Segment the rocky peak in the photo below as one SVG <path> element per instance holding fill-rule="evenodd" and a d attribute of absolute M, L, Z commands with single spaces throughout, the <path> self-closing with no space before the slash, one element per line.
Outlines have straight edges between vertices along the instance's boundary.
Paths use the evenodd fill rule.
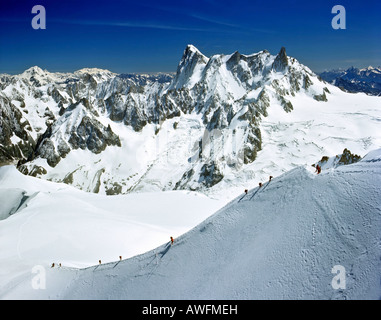
<path fill-rule="evenodd" d="M 178 89 L 185 86 L 197 67 L 204 66 L 208 63 L 209 59 L 205 56 L 196 48 L 192 45 L 188 45 L 184 51 L 182 58 L 177 68 L 177 72 L 170 88 L 170 89 L 174 88 Z"/>
<path fill-rule="evenodd" d="M 276 57 L 273 64 L 273 69 L 277 72 L 282 72 L 287 68 L 288 64 L 288 58 L 287 56 L 285 47 L 282 47 L 280 51 Z"/>
<path fill-rule="evenodd" d="M 45 73 L 45 71 L 39 67 L 38 66 L 34 66 L 24 71 L 23 74 L 28 75 L 44 75 Z"/>
<path fill-rule="evenodd" d="M 200 52 L 197 48 L 192 45 L 188 45 L 184 51 L 183 56 L 180 62 L 178 69 L 187 64 L 192 63 L 193 63 L 194 60 L 196 63 L 199 62 L 206 64 L 207 63 L 209 59 Z"/>
<path fill-rule="evenodd" d="M 243 56 L 237 51 L 233 53 L 227 62 L 228 66 L 230 64 L 235 65 L 233 64 L 238 64 L 242 57 L 245 57 Z"/>
<path fill-rule="evenodd" d="M 9 128 L 5 144 L 12 147 L 12 141 L 19 141 L 12 134 L 20 127 L 23 143 L 17 151 L 9 148 L 3 154 L 4 159 L 26 160 L 21 169 L 24 173 L 35 172 L 34 166 L 41 162 L 38 158 L 47 159 L 42 171 L 54 174 L 54 167 L 73 150 L 82 149 L 97 155 L 104 152 L 108 155 L 111 146 L 124 150 L 127 137 L 119 136 L 113 132 L 126 132 L 119 127 L 124 125 L 133 129 L 138 135 L 149 134 L 151 129 L 144 130 L 146 126 L 152 127 L 153 139 L 162 135 L 168 123 L 180 133 L 191 124 L 192 142 L 191 161 L 183 162 L 179 173 L 170 178 L 171 184 L 163 182 L 163 188 L 209 188 L 221 181 L 228 170 L 235 170 L 254 161 L 262 146 L 260 123 L 271 103 L 280 103 L 286 112 L 292 112 L 291 96 L 295 96 L 300 90 L 308 91 L 312 99 L 326 100 L 325 91 L 320 99 L 320 86 L 314 86 L 315 77 L 293 58 L 287 58 L 285 47 L 275 56 L 265 50 L 254 54 L 244 55 L 237 51 L 230 55 L 216 54 L 208 58 L 192 45 L 188 45 L 184 51 L 175 75 L 117 75 L 107 70 L 85 68 L 70 74 L 49 73 L 37 67 L 26 70 L 22 86 L 14 86 L 0 92 L 7 99 L 0 102 L 0 111 L 16 110 L 1 126 Z M 91 175 L 85 168 L 90 166 L 81 160 L 86 166 L 72 168 L 79 174 L 84 174 L 90 181 Z M 123 192 L 141 181 L 125 180 Z M 115 168 L 106 169 L 99 167 L 97 171 L 110 175 Z M 230 150 L 225 150 L 226 141 L 235 141 Z M 27 119 L 31 119 L 31 133 L 25 131 L 28 126 Z M 174 141 L 168 141 L 169 145 L 168 153 L 173 149 Z M 11 119 L 20 119 L 14 126 Z M 49 85 L 42 88 L 40 83 Z"/>
<path fill-rule="evenodd" d="M 26 70 L 21 74 L 20 73 L 19 78 L 24 79 L 32 83 L 37 87 L 47 83 L 50 79 L 49 78 L 49 72 L 43 70 L 39 67 L 37 65 Z"/>

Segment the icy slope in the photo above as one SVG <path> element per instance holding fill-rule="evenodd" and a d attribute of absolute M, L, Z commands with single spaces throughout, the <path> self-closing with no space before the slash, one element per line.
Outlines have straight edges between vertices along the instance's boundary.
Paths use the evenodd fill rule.
<path fill-rule="evenodd" d="M 381 295 L 380 275 L 381 257 L 380 231 L 381 227 L 381 148 L 370 153 L 358 163 L 331 169 L 317 176 L 304 167 L 296 168 L 265 184 L 261 190 L 253 189 L 244 197 L 239 197 L 187 233 L 177 238 L 173 247 L 167 243 L 149 252 L 124 261 L 95 266 L 86 269 L 46 268 L 46 290 L 33 290 L 30 283 L 33 274 L 20 276 L 0 291 L 0 298 L 101 299 L 379 299 Z M 330 285 L 335 274 L 330 272 L 335 265 L 342 265 L 346 271 L 346 288 L 337 290 Z"/>

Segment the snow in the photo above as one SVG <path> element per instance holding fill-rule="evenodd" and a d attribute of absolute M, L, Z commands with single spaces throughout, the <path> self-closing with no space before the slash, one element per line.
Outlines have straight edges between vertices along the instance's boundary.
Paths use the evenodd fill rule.
<path fill-rule="evenodd" d="M 73 174 L 73 185 L 83 190 L 92 192 L 100 181 L 99 192 L 105 194 L 115 181 L 122 187 L 122 193 L 172 190 L 183 175 L 193 169 L 194 160 L 206 161 L 213 160 L 220 166 L 224 177 L 222 181 L 210 189 L 201 191 L 214 198 L 231 200 L 246 188 L 253 187 L 270 175 L 276 176 L 300 165 L 311 165 L 324 156 L 333 157 L 345 148 L 362 156 L 371 150 L 381 146 L 380 123 L 380 97 L 346 93 L 329 84 L 319 81 L 309 68 L 300 64 L 295 58 L 288 57 L 289 67 L 284 73 L 271 71 L 276 56 L 264 51 L 250 55 L 241 55 L 240 63 L 227 66 L 227 62 L 235 53 L 228 55 L 219 54 L 207 59 L 195 46 L 189 45 L 180 65 L 183 69 L 172 81 L 160 87 L 158 82 L 144 87 L 144 93 L 129 93 L 129 83 L 119 81 L 119 77 L 107 70 L 87 68 L 65 75 L 32 68 L 23 73 L 26 80 L 33 73 L 38 74 L 45 85 L 35 88 L 33 84 L 17 80 L 1 91 L 19 107 L 21 103 L 17 101 L 19 94 L 25 103 L 23 122 L 29 120 L 32 130 L 30 134 L 35 141 L 47 128 L 47 119 L 44 115 L 46 109 L 50 110 L 57 119 L 53 127 L 55 135 L 51 138 L 57 151 L 60 144 L 68 139 L 68 132 L 79 123 L 85 114 L 99 121 L 120 137 L 121 148 L 111 147 L 96 155 L 87 150 L 73 150 L 54 167 L 50 167 L 45 160 L 38 158 L 25 164 L 30 172 L 34 165 L 41 165 L 48 173 L 37 176 L 41 178 L 59 182 Z M 126 101 L 127 97 L 145 113 L 155 108 L 154 97 L 178 86 L 187 88 L 191 102 L 186 97 L 184 103 L 195 107 L 177 117 L 165 120 L 164 123 L 147 124 L 141 132 L 136 132 L 122 122 L 110 121 L 107 108 L 94 100 L 102 101 L 113 95 L 122 106 Z M 248 145 L 248 122 L 239 119 L 248 109 L 248 105 L 255 102 L 261 92 L 270 98 L 269 107 L 265 108 L 269 116 L 257 115 L 262 141 L 262 147 L 253 163 L 242 166 L 230 150 L 237 151 Z M 74 79 L 81 83 L 81 77 L 89 73 L 99 82 L 95 90 L 86 84 L 76 95 L 90 99 L 91 109 L 87 110 L 81 102 L 72 110 L 67 110 L 60 118 L 58 105 L 47 92 L 56 88 L 67 100 L 62 107 L 68 108 L 74 102 L 63 79 Z M 204 138 L 206 125 L 202 119 L 211 119 L 218 108 L 224 109 L 221 114 L 222 135 L 214 141 L 215 159 L 199 159 L 198 143 Z M 296 76 L 308 76 L 313 84 L 306 90 L 302 88 L 293 94 L 290 75 L 293 71 Z M 289 92 L 281 95 L 292 103 L 294 109 L 287 113 L 279 102 L 277 90 Z M 328 87 L 327 102 L 313 100 L 313 94 L 321 94 Z M 169 94 L 166 98 L 169 105 L 180 103 Z M 228 125 L 229 112 L 226 107 L 231 108 L 235 116 Z M 246 59 L 252 59 L 259 68 L 250 67 Z M 35 98 L 35 90 L 44 95 L 40 98 Z M 16 143 L 20 140 L 13 135 L 12 142 Z M 235 169 L 230 166 L 234 161 L 237 165 Z M 197 175 L 193 187 L 197 187 Z M 98 178 L 102 171 L 102 179 Z"/>
<path fill-rule="evenodd" d="M 2 204 L 0 210 L 0 227 L 2 231 L 0 235 L 1 250 L 0 257 L 0 288 L 20 272 L 29 272 L 35 264 L 49 265 L 55 262 L 67 267 L 87 267 L 94 264 L 100 259 L 105 262 L 113 261 L 119 257 L 128 258 L 147 251 L 168 240 L 170 236 L 177 237 L 204 220 L 224 204 L 219 201 L 213 200 L 199 193 L 184 191 L 174 191 L 159 193 L 146 193 L 117 196 L 104 196 L 84 192 L 64 184 L 46 181 L 23 175 L 12 166 L 0 167 L 0 200 Z"/>
<path fill-rule="evenodd" d="M 110 197 L 111 201 L 99 195 L 89 195 L 67 187 L 65 192 L 40 193 L 23 210 L 0 222 L 7 235 L 1 235 L 2 252 L 1 275 L 0 298 L 6 299 L 377 299 L 381 296 L 379 277 L 381 249 L 379 233 L 381 225 L 381 148 L 371 152 L 358 163 L 324 171 L 319 175 L 312 174 L 309 167 L 300 166 L 264 184 L 263 189 L 253 188 L 245 197 L 241 195 L 186 233 L 176 235 L 173 247 L 166 241 L 155 249 L 122 261 L 117 258 L 112 262 L 99 265 L 95 261 L 93 266 L 79 269 L 67 266 L 49 268 L 53 258 L 62 258 L 69 241 L 79 249 L 78 257 L 99 251 L 96 260 L 101 259 L 102 248 L 107 245 L 112 248 L 128 237 L 124 228 L 123 237 L 117 237 L 127 222 L 114 208 L 128 199 L 124 196 Z M 38 290 L 33 288 L 33 263 L 46 271 L 46 288 Z M 346 285 L 344 289 L 335 289 L 331 284 L 335 275 L 331 269 L 338 265 L 345 268 Z M 8 167 L 0 170 L 1 182 L 14 181 L 9 185 L 15 187 L 14 170 Z M 134 206 L 155 204 L 160 198 L 147 200 L 151 195 L 140 194 L 138 199 L 134 194 Z M 90 237 L 92 244 L 89 248 L 81 241 L 79 230 L 86 220 L 83 239 L 95 230 L 97 237 Z M 153 223 L 174 227 L 173 215 L 169 214 Z M 81 211 L 71 212 L 59 208 L 65 203 L 64 207 L 76 207 L 71 201 L 81 202 Z M 188 205 L 181 200 L 176 203 L 177 214 L 183 213 Z M 51 213 L 52 202 L 56 203 L 55 210 Z M 136 210 L 134 218 L 142 215 Z M 141 225 L 129 229 L 137 231 Z M 141 223 L 148 223 L 143 219 L 139 218 Z M 44 234 L 53 238 L 45 239 Z"/>
<path fill-rule="evenodd" d="M 197 83 L 201 80 L 203 69 L 204 71 L 205 65 L 200 63 L 194 67 L 194 69 L 192 75 L 189 79 L 186 85 L 188 88 L 191 88 Z"/>
<path fill-rule="evenodd" d="M 263 52 L 245 57 L 258 56 L 262 63 L 257 74 L 253 74 L 243 59 L 236 67 L 250 75 L 250 82 L 243 82 L 225 64 L 234 55 L 215 55 L 209 59 L 204 56 L 192 69 L 190 74 L 181 74 L 176 83 L 192 89 L 196 83 L 206 84 L 205 100 L 216 97 L 216 103 L 229 102 L 235 113 L 227 129 L 213 143 L 201 139 L 209 136 L 205 130 L 202 113 L 190 112 L 157 124 L 148 123 L 139 133 L 122 122 L 111 121 L 106 110 L 99 109 L 96 118 L 120 137 L 122 147 L 109 146 L 99 154 L 79 149 L 73 150 L 52 169 L 43 158 L 36 158 L 32 164 L 46 168 L 48 172 L 40 179 L 24 176 L 11 166 L 0 168 L 0 298 L 30 298 L 71 299 L 75 298 L 194 299 L 295 299 L 377 299 L 381 296 L 379 280 L 380 260 L 380 150 L 370 151 L 381 147 L 380 122 L 380 97 L 346 93 L 331 85 L 317 80 L 311 70 L 289 57 L 289 68 L 308 75 L 313 83 L 308 89 L 284 95 L 293 105 L 292 112 L 286 112 L 277 97 L 277 90 L 293 91 L 289 78 L 283 73 L 270 71 L 275 57 Z M 21 120 L 31 122 L 31 136 L 35 139 L 47 129 L 45 110 L 50 110 L 58 119 L 54 128 L 56 149 L 60 138 L 65 140 L 68 132 L 91 112 L 82 104 L 58 117 L 59 107 L 46 92 L 68 76 L 33 67 L 18 76 L 20 80 L 7 86 L 2 92 L 21 110 L 29 112 Z M 247 122 L 238 120 L 249 108 L 239 100 L 255 100 L 263 89 L 269 97 L 270 105 L 259 122 L 263 146 L 253 163 L 242 165 L 236 155 L 247 139 Z M 199 172 L 206 160 L 217 160 L 225 178 L 210 189 L 201 189 L 204 194 L 185 191 L 170 191 L 189 169 Z M 99 85 L 95 91 L 85 88 L 81 94 L 103 100 L 122 89 L 114 74 L 106 70 L 86 68 L 69 75 L 76 78 L 91 74 Z M 330 161 L 319 176 L 314 175 L 313 165 L 325 155 L 332 159 L 345 148 L 365 158 L 360 163 L 336 168 Z M 348 279 L 346 290 L 334 291 L 330 284 L 332 267 L 338 263 L 346 267 Z M 46 290 L 38 291 L 31 289 L 32 269 L 39 264 L 47 270 L 48 286 Z M 157 83 L 145 87 L 144 94 L 131 93 L 128 97 L 140 103 L 158 91 Z M 121 186 L 123 195 L 105 196 L 108 187 L 115 182 Z M 37 99 L 33 86 L 27 87 L 32 74 L 41 85 L 36 90 L 43 95 Z M 276 178 L 259 192 L 257 188 L 259 181 L 267 181 L 270 174 Z M 320 95 L 327 88 L 327 102 L 313 100 L 313 94 Z M 170 235 L 176 237 L 176 244 L 168 250 L 167 243 Z M 198 188 L 200 183 L 196 176 L 186 187 Z M 200 140 L 203 144 L 202 154 L 204 162 L 198 161 Z M 58 182 L 68 179 L 73 176 L 72 187 Z M 187 46 L 192 54 L 202 55 L 194 46 Z M 69 107 L 71 98 L 62 86 L 61 94 L 67 98 Z M 243 189 L 253 189 L 241 201 Z M 63 264 L 61 268 L 49 268 L 52 262 Z M 15 134 L 10 140 L 16 144 L 20 140 Z M 121 94 L 120 99 L 124 104 L 127 95 Z M 98 183 L 99 194 L 89 194 L 96 189 Z M 19 101 L 20 96 L 25 103 L 25 110 Z M 120 255 L 127 260 L 117 263 Z M 225 208 L 211 215 L 231 200 Z M 147 109 L 155 107 L 147 102 Z M 95 266 L 100 258 L 103 264 Z"/>
<path fill-rule="evenodd" d="M 371 150 L 381 146 L 381 137 L 379 127 L 380 119 L 380 97 L 374 97 L 363 94 L 348 94 L 329 84 L 316 82 L 313 86 L 315 92 L 321 93 L 324 86 L 329 89 L 328 102 L 320 102 L 312 99 L 309 93 L 301 91 L 294 97 L 288 97 L 293 105 L 293 110 L 287 114 L 277 100 L 270 95 L 270 106 L 267 110 L 269 116 L 261 118 L 260 127 L 262 138 L 262 147 L 253 163 L 243 166 L 238 166 L 238 170 L 232 170 L 228 166 L 224 166 L 224 179 L 215 186 L 203 192 L 216 199 L 232 199 L 241 193 L 242 189 L 256 187 L 259 181 L 266 180 L 269 175 L 277 176 L 300 165 L 310 166 L 325 156 L 331 157 L 341 153 L 346 147 L 353 153 L 363 156 Z M 97 155 L 85 150 L 73 150 L 54 168 L 49 167 L 44 160 L 34 160 L 35 164 L 48 168 L 48 173 L 42 178 L 55 181 L 62 181 L 67 174 L 74 171 L 74 185 L 86 191 L 92 191 L 96 182 L 94 178 L 99 170 L 105 169 L 101 182 L 100 193 L 105 193 L 105 185 L 102 181 L 117 181 L 122 187 L 122 192 L 126 193 L 129 188 L 135 192 L 152 192 L 172 189 L 189 167 L 189 160 L 193 163 L 198 156 L 198 143 L 204 135 L 205 127 L 202 123 L 201 114 L 184 114 L 167 120 L 159 126 L 159 134 L 154 134 L 158 126 L 149 123 L 141 132 L 136 132 L 122 123 L 113 122 L 105 114 L 97 118 L 105 126 L 110 125 L 112 129 L 121 139 L 122 148 L 108 147 L 102 153 Z M 222 158 L 235 160 L 230 151 L 239 150 L 245 138 L 245 131 L 239 127 L 244 123 L 237 118 L 246 111 L 246 107 L 239 110 L 231 122 L 228 130 L 221 140 L 224 144 L 214 144 L 214 159 Z M 254 98 L 259 94 L 260 89 L 248 93 L 247 98 Z M 85 109 L 79 105 L 73 112 Z M 173 124 L 177 122 L 177 129 L 173 130 Z M 71 117 L 80 120 L 81 115 Z"/>
<path fill-rule="evenodd" d="M 370 151 L 381 146 L 381 138 L 379 126 L 381 120 L 380 107 L 380 97 L 368 96 L 362 93 L 348 94 L 333 86 L 326 84 L 322 84 L 321 89 L 315 88 L 319 93 L 325 85 L 331 93 L 327 94 L 328 102 L 320 102 L 310 98 L 309 94 L 300 92 L 294 97 L 288 97 L 293 105 L 293 110 L 287 114 L 277 100 L 271 98 L 270 106 L 267 110 L 268 116 L 262 118 L 260 125 L 262 136 L 262 150 L 258 152 L 256 160 L 252 163 L 235 172 L 226 172 L 224 180 L 207 192 L 217 198 L 224 197 L 225 191 L 228 187 L 231 195 L 236 196 L 241 193 L 243 188 L 252 188 L 258 185 L 259 181 L 266 180 L 269 175 L 277 176 L 298 166 L 310 166 L 325 156 L 332 157 L 340 153 L 346 148 L 362 157 Z"/>
<path fill-rule="evenodd" d="M 24 192 L 22 189 L 14 188 L 0 188 L 0 201 L 1 205 L 0 210 L 0 220 L 6 219 L 18 209 L 24 194 Z"/>
<path fill-rule="evenodd" d="M 105 73 L 112 74 L 112 72 L 108 70 L 96 68 L 82 68 L 82 69 L 75 71 L 74 74 L 92 74 L 98 74 Z M 114 75 L 116 75 L 115 72 Z"/>
<path fill-rule="evenodd" d="M 193 45 L 192 44 L 188 44 L 187 47 L 190 51 L 197 53 L 201 55 L 203 54 L 197 49 L 199 48 L 197 48 Z"/>
<path fill-rule="evenodd" d="M 22 141 L 18 136 L 14 135 L 10 138 L 10 139 L 12 143 L 13 144 L 15 145 Z"/>
<path fill-rule="evenodd" d="M 205 210 L 211 213 L 215 206 L 207 207 L 207 199 L 174 192 L 160 196 L 156 193 L 133 196 L 117 196 L 112 198 L 104 196 L 88 199 L 63 192 L 53 195 L 47 194 L 38 194 L 28 206 L 5 223 L 6 230 L 3 240 L 3 244 L 7 244 L 8 250 L 13 250 L 23 260 L 33 260 L 47 263 L 56 261 L 66 266 L 84 267 L 93 264 L 99 259 L 105 262 L 113 261 L 120 255 L 127 258 L 153 248 L 153 243 L 161 243 L 166 241 L 170 235 L 177 236 L 183 233 L 206 217 Z M 179 204 L 188 204 L 189 210 L 178 211 Z M 22 227 L 22 235 L 17 232 Z M 38 248 L 39 253 L 33 251 Z"/>

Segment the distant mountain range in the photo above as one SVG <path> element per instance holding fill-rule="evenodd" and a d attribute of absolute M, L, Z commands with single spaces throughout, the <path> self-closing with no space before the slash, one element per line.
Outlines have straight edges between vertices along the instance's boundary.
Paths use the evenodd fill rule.
<path fill-rule="evenodd" d="M 319 74 L 322 79 L 346 91 L 354 93 L 359 92 L 363 92 L 368 94 L 377 96 L 381 95 L 381 67 L 375 68 L 370 66 L 366 68 L 360 69 L 353 67 L 345 70 L 341 69 L 332 70 L 323 72 Z"/>
<path fill-rule="evenodd" d="M 140 191 L 184 189 L 208 192 L 213 189 L 223 193 L 234 185 L 241 190 L 243 185 L 254 184 L 257 180 L 281 173 L 305 163 L 313 164 L 322 157 L 336 155 L 345 148 L 360 155 L 380 145 L 378 133 L 380 98 L 349 94 L 324 81 L 307 67 L 287 55 L 284 47 L 275 56 L 264 50 L 247 56 L 237 52 L 227 55 L 219 53 L 208 58 L 192 45 L 187 45 L 175 73 L 149 75 L 119 74 L 95 68 L 87 68 L 71 73 L 52 73 L 35 66 L 18 75 L 0 75 L 0 163 L 14 163 L 22 173 L 57 182 L 64 182 L 86 191 L 111 195 Z M 376 80 L 377 70 L 360 71 Z"/>

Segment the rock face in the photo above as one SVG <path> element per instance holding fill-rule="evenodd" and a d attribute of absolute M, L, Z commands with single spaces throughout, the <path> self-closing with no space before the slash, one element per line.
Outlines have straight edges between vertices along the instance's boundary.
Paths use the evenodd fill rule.
<path fill-rule="evenodd" d="M 7 98 L 0 95 L 0 164 L 6 164 L 11 163 L 15 160 L 29 157 L 33 152 L 35 144 L 34 140 L 31 138 L 30 133 L 31 128 L 28 120 L 24 118 L 20 109 Z M 18 101 L 21 108 L 25 107 L 22 101 Z"/>
<path fill-rule="evenodd" d="M 336 168 L 343 165 L 346 165 L 355 163 L 361 160 L 361 156 L 354 154 L 352 154 L 351 151 L 346 148 L 345 148 L 342 153 L 333 157 L 323 156 L 321 160 L 312 166 L 320 165 L 321 168 L 324 169 Z"/>
<path fill-rule="evenodd" d="M 273 65 L 273 69 L 277 72 L 283 72 L 288 66 L 288 58 L 287 56 L 285 47 L 282 47 L 280 51 L 274 61 Z"/>
<path fill-rule="evenodd" d="M 290 99 L 301 91 L 319 101 L 327 101 L 329 90 L 319 91 L 322 86 L 314 86 L 320 81 L 312 71 L 287 55 L 284 46 L 275 57 L 265 50 L 255 54 L 246 55 L 236 52 L 230 55 L 219 54 L 208 58 L 192 45 L 188 45 L 185 49 L 175 74 L 137 75 L 118 75 L 106 70 L 94 69 L 83 69 L 70 74 L 52 73 L 34 66 L 18 76 L 0 75 L 0 163 L 18 162 L 20 172 L 37 176 L 49 175 L 49 179 L 66 182 L 88 191 L 115 194 L 135 190 L 154 163 L 161 162 L 160 155 L 149 163 L 143 158 L 139 158 L 139 171 L 145 162 L 147 168 L 140 172 L 129 171 L 128 176 L 115 181 L 104 165 L 91 172 L 91 164 L 74 164 L 70 171 L 53 173 L 56 167 L 75 150 L 85 150 L 89 156 L 103 154 L 109 147 L 130 148 L 131 138 L 115 133 L 130 130 L 134 139 L 145 134 L 152 127 L 153 133 L 150 139 L 160 139 L 162 130 L 167 122 L 173 120 L 171 126 L 173 132 L 197 132 L 198 136 L 190 135 L 192 146 L 184 159 L 188 159 L 168 182 L 164 184 L 163 189 L 192 189 L 209 188 L 223 181 L 226 170 L 235 170 L 254 161 L 262 147 L 261 121 L 265 117 L 271 104 L 280 104 L 285 112 L 293 112 L 293 106 Z M 173 135 L 173 141 L 167 141 L 167 154 L 178 146 L 178 139 Z M 91 186 L 76 179 L 79 172 L 83 173 L 82 180 L 93 181 Z M 137 150 L 127 149 L 126 157 Z M 188 119 L 186 124 L 180 120 L 184 118 Z M 119 166 L 124 163 L 121 158 Z"/>

